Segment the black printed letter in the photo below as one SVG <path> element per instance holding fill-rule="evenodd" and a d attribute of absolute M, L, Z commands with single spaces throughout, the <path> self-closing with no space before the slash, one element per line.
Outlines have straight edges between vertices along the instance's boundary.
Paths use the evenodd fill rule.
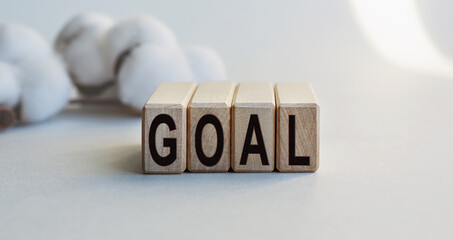
<path fill-rule="evenodd" d="M 224 139 L 222 126 L 220 122 L 216 116 L 209 114 L 202 117 L 199 121 L 196 128 L 195 135 L 195 145 L 196 153 L 201 163 L 207 166 L 214 166 L 219 162 L 222 155 L 224 144 Z M 217 144 L 215 153 L 212 157 L 208 157 L 204 154 L 202 146 L 202 135 L 203 129 L 207 124 L 211 124 L 215 127 L 217 135 Z"/>
<path fill-rule="evenodd" d="M 251 114 L 246 134 L 246 136 L 240 162 L 240 165 L 246 165 L 247 163 L 248 154 L 260 154 L 262 165 L 269 165 L 263 138 L 259 121 L 258 116 L 255 114 Z M 257 145 L 251 145 L 251 144 L 253 133 L 255 131 L 257 141 Z"/>
<path fill-rule="evenodd" d="M 176 138 L 163 138 L 163 147 L 170 147 L 170 153 L 166 156 L 160 156 L 157 151 L 156 146 L 156 130 L 160 124 L 166 124 L 169 128 L 170 132 L 176 129 L 175 121 L 168 115 L 164 114 L 159 114 L 161 115 L 156 116 L 152 122 L 150 127 L 149 138 L 149 147 L 151 155 L 153 159 L 158 165 L 163 166 L 167 166 L 171 164 L 176 160 L 176 156 L 177 148 Z"/>
<path fill-rule="evenodd" d="M 288 133 L 289 139 L 289 165 L 310 165 L 310 157 L 308 156 L 295 156 L 295 115 L 289 115 L 289 135 Z"/>

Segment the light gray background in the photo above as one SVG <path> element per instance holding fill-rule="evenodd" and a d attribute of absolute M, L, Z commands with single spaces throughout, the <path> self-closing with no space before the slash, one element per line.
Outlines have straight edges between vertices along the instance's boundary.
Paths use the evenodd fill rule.
<path fill-rule="evenodd" d="M 127 239 L 131 238 L 154 239 L 228 239 L 241 238 L 270 239 L 386 239 L 444 239 L 452 237 L 453 191 L 453 146 L 452 79 L 425 75 L 393 65 L 377 54 L 360 30 L 349 1 L 123 1 L 6 1 L 0 0 L 0 21 L 22 23 L 35 28 L 51 41 L 66 20 L 76 13 L 89 9 L 100 10 L 120 20 L 141 11 L 154 15 L 172 27 L 182 45 L 201 44 L 212 46 L 224 57 L 231 81 L 266 81 L 299 80 L 312 82 L 321 106 L 321 167 L 315 174 L 220 174 L 142 175 L 140 169 L 140 119 L 119 108 L 69 107 L 57 117 L 44 123 L 19 127 L 0 133 L 0 239 Z M 452 3 L 447 1 L 417 1 L 422 21 L 434 43 L 446 56 L 453 56 Z"/>

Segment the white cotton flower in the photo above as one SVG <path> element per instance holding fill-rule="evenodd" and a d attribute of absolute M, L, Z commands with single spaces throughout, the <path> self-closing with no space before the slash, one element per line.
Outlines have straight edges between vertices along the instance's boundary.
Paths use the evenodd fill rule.
<path fill-rule="evenodd" d="M 55 48 L 62 56 L 66 63 L 66 67 L 71 77 L 75 84 L 87 87 L 101 85 L 113 80 L 113 75 L 106 66 L 101 46 L 103 37 L 107 30 L 113 26 L 114 22 L 110 17 L 99 13 L 89 12 L 77 16 L 71 19 L 64 27 L 58 36 L 55 42 Z"/>
<path fill-rule="evenodd" d="M 57 113 L 67 104 L 70 95 L 71 85 L 69 77 L 60 59 L 51 53 L 50 55 L 36 58 L 30 58 L 20 64 L 20 74 L 19 78 L 22 86 L 21 113 L 21 120 L 25 122 L 38 122 L 49 118 Z"/>
<path fill-rule="evenodd" d="M 12 109 L 18 106 L 21 112 L 19 120 L 25 122 L 33 122 L 45 120 L 59 111 L 65 106 L 69 99 L 71 86 L 69 77 L 61 60 L 54 56 L 50 47 L 37 32 L 24 26 L 11 24 L 0 25 L 0 104 L 3 109 L 3 114 L 8 114 L 7 119 L 14 121 L 1 122 L 2 128 L 7 128 L 14 124 L 15 115 Z"/>
<path fill-rule="evenodd" d="M 108 66 L 112 73 L 116 74 L 118 70 L 117 66 L 121 64 L 122 56 L 132 48 L 142 45 L 148 44 L 152 44 L 157 46 L 176 49 L 179 46 L 172 31 L 168 27 L 158 20 L 146 15 L 139 15 L 139 16 L 118 23 L 108 31 L 104 37 L 104 45 L 107 66 Z"/>
<path fill-rule="evenodd" d="M 161 82 L 172 81 L 222 81 L 227 80 L 225 67 L 219 55 L 212 49 L 199 46 L 191 47 L 181 50 L 173 33 L 168 27 L 158 20 L 146 15 L 141 15 L 114 24 L 110 17 L 97 13 L 86 13 L 75 17 L 63 28 L 55 43 L 55 49 L 63 56 L 72 79 L 84 99 L 102 99 L 112 97 L 125 104 L 140 110 L 145 102 Z M 103 96 L 114 91 L 113 95 Z"/>
<path fill-rule="evenodd" d="M 210 81 L 223 81 L 227 80 L 226 70 L 223 62 L 220 56 L 212 49 L 207 47 L 199 46 L 192 46 L 184 49 L 184 52 L 187 58 L 193 73 L 197 82 Z"/>
<path fill-rule="evenodd" d="M 0 24 L 0 61 L 5 62 L 12 64 L 17 64 L 25 58 L 29 57 L 46 55 L 50 53 L 51 49 L 45 40 L 38 33 L 31 29 L 27 27 L 21 25 L 15 24 Z"/>
<path fill-rule="evenodd" d="M 14 108 L 19 102 L 21 91 L 21 87 L 16 75 L 16 68 L 12 65 L 0 62 L 0 105 L 5 106 L 10 108 Z"/>
<path fill-rule="evenodd" d="M 186 81 L 193 81 L 194 79 L 187 60 L 183 54 L 179 49 L 169 48 L 150 44 L 152 45 L 143 45 L 136 48 L 127 55 L 121 65 L 118 74 L 119 93 L 120 101 L 124 104 L 131 106 L 140 111 L 144 104 L 158 86 L 163 82 Z"/>

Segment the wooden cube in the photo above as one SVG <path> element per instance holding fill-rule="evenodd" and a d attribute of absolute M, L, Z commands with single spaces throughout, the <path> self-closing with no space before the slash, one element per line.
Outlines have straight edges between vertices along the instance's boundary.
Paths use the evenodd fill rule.
<path fill-rule="evenodd" d="M 196 88 L 196 84 L 191 82 L 167 82 L 161 84 L 145 104 L 142 111 L 142 155 L 143 169 L 144 173 L 181 173 L 186 169 L 187 125 L 187 107 Z"/>
<path fill-rule="evenodd" d="M 189 149 L 187 168 L 192 172 L 227 172 L 230 167 L 230 138 L 231 106 L 235 88 L 235 84 L 231 82 L 202 82 L 198 87 L 194 94 L 188 109 L 189 116 L 189 120 L 188 124 L 189 128 L 188 137 L 189 144 L 188 151 Z"/>
<path fill-rule="evenodd" d="M 238 85 L 233 103 L 232 146 L 232 159 L 231 163 L 232 167 L 235 172 L 270 172 L 274 170 L 275 160 L 274 162 L 275 142 L 275 100 L 273 87 L 271 83 L 263 82 L 243 82 Z"/>
<path fill-rule="evenodd" d="M 319 166 L 319 107 L 314 93 L 310 84 L 302 82 L 283 82 L 276 84 L 275 88 L 277 111 L 277 130 L 276 149 L 277 169 L 281 172 L 315 172 Z"/>

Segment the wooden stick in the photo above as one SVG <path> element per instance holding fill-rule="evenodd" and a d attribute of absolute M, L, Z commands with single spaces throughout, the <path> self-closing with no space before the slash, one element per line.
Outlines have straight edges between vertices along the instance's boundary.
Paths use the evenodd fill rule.
<path fill-rule="evenodd" d="M 70 100 L 71 105 L 72 104 L 79 104 L 96 105 L 121 105 L 121 103 L 119 100 L 115 99 L 74 99 Z"/>
<path fill-rule="evenodd" d="M 102 93 L 108 89 L 109 88 L 115 85 L 116 81 L 114 80 L 110 80 L 102 84 L 95 86 L 89 86 L 78 83 L 76 79 L 75 75 L 70 73 L 72 80 L 73 78 L 73 83 L 81 94 L 88 96 L 96 96 Z"/>
<path fill-rule="evenodd" d="M 16 115 L 13 109 L 12 108 L 0 105 L 0 130 L 4 130 L 9 128 L 15 125 L 17 118 L 16 120 Z"/>

